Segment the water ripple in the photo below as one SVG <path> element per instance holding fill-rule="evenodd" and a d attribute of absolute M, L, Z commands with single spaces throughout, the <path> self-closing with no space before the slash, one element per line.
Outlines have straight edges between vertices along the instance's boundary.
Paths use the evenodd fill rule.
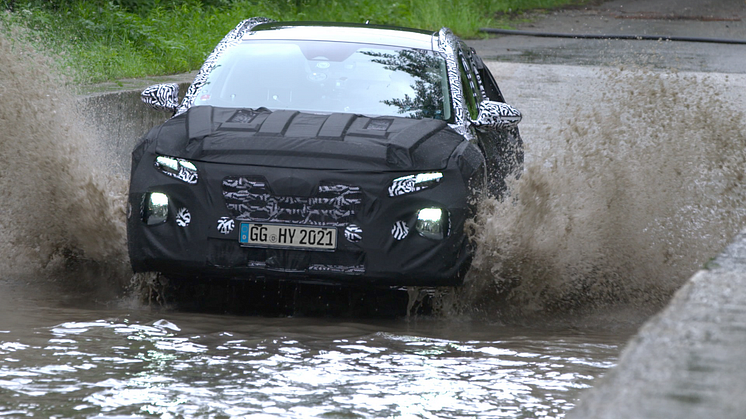
<path fill-rule="evenodd" d="M 568 339 L 508 335 L 502 340 L 433 338 L 401 330 L 378 332 L 346 325 L 330 329 L 333 333 L 300 334 L 294 319 L 285 319 L 289 331 L 255 332 L 244 327 L 216 332 L 186 331 L 171 320 L 140 322 L 109 319 L 77 322 L 70 321 L 36 331 L 29 342 L 0 342 L 0 355 L 5 357 L 0 370 L 0 415 L 31 414 L 42 412 L 69 417 L 136 415 L 167 417 L 200 417 L 265 415 L 269 417 L 503 417 L 507 418 L 561 416 L 572 407 L 579 390 L 589 387 L 596 377 L 615 363 L 621 339 Z"/>

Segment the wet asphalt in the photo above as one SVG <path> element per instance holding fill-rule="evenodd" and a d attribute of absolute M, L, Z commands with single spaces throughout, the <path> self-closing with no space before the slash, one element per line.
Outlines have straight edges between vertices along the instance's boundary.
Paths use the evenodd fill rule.
<path fill-rule="evenodd" d="M 485 60 L 522 63 L 602 66 L 611 65 L 641 65 L 660 69 L 703 72 L 746 73 L 746 0 L 616 0 L 593 5 L 526 15 L 528 21 L 516 24 L 514 29 L 540 34 L 593 35 L 631 35 L 643 37 L 690 37 L 705 38 L 714 42 L 687 42 L 656 40 L 581 39 L 508 35 L 489 35 L 488 39 L 469 40 L 469 45 L 475 48 Z M 737 45 L 729 42 L 734 40 L 743 42 Z"/>
<path fill-rule="evenodd" d="M 680 289 L 666 308 L 646 323 L 628 343 L 616 367 L 594 387 L 581 394 L 579 403 L 566 417 L 571 418 L 746 418 L 746 349 L 746 232 L 742 232 L 719 257 L 696 274 Z M 576 39 L 569 37 L 539 37 L 520 35 L 492 35 L 488 38 L 468 42 L 494 67 L 520 70 L 521 65 L 500 63 L 545 64 L 546 70 L 553 73 L 560 69 L 567 73 L 580 66 L 642 67 L 670 71 L 746 74 L 746 0 L 615 0 L 593 5 L 532 15 L 530 21 L 516 25 L 518 30 L 538 33 L 598 35 L 623 35 L 706 38 L 709 42 L 689 42 L 654 40 Z M 533 71 L 523 73 L 540 77 L 542 66 L 527 66 Z M 746 91 L 731 94 L 746 97 Z"/>

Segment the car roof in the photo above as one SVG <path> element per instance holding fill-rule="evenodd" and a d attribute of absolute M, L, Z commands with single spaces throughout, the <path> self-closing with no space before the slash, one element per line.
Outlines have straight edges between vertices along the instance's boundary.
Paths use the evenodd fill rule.
<path fill-rule="evenodd" d="M 306 40 L 325 41 L 348 42 L 385 45 L 406 48 L 433 50 L 437 49 L 438 32 L 390 26 L 349 23 L 295 22 L 272 22 L 255 26 L 251 31 L 244 35 L 243 40 L 263 39 L 268 40 Z"/>

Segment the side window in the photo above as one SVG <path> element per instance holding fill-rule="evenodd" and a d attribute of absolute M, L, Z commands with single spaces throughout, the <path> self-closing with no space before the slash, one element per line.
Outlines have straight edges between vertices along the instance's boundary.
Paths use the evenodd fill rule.
<path fill-rule="evenodd" d="M 505 102 L 504 98 L 493 76 L 481 58 L 476 53 L 473 49 L 470 49 L 473 66 L 476 72 L 479 77 L 479 81 L 482 87 L 482 92 L 485 99 L 500 102 Z"/>
<path fill-rule="evenodd" d="M 463 92 L 463 96 L 467 110 L 471 119 L 476 119 L 478 115 L 477 103 L 481 101 L 481 94 L 476 83 L 476 78 L 468 62 L 461 52 L 459 52 L 459 67 L 461 75 L 462 86 Z"/>
<path fill-rule="evenodd" d="M 469 75 L 472 77 L 474 91 L 477 97 L 477 101 L 480 102 L 488 98 L 479 69 L 478 62 L 481 62 L 476 55 L 475 51 L 462 42 L 460 44 L 462 53 L 465 60 Z"/>

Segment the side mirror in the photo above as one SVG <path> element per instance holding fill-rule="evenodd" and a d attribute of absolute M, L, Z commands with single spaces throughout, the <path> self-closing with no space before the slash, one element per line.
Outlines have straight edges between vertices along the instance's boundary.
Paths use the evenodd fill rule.
<path fill-rule="evenodd" d="M 479 104 L 478 111 L 478 118 L 471 122 L 478 128 L 512 129 L 517 127 L 522 118 L 522 114 L 515 108 L 503 102 L 487 101 L 483 101 Z"/>
<path fill-rule="evenodd" d="M 179 89 L 179 85 L 175 83 L 165 83 L 153 85 L 147 88 L 141 93 L 141 100 L 146 104 L 157 110 L 175 112 L 179 105 L 178 101 Z"/>

